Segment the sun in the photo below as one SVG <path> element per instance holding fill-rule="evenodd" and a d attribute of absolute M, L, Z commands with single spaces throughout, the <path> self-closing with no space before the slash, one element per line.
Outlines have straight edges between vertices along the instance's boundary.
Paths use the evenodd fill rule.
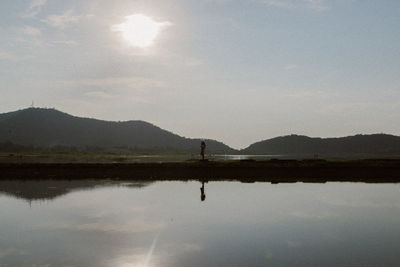
<path fill-rule="evenodd" d="M 133 47 L 144 48 L 151 46 L 154 42 L 159 34 L 161 30 L 164 26 L 168 25 L 168 22 L 158 22 L 154 20 L 150 17 L 143 14 L 135 14 L 125 17 L 125 22 L 114 26 L 114 30 L 121 33 L 123 38 Z"/>

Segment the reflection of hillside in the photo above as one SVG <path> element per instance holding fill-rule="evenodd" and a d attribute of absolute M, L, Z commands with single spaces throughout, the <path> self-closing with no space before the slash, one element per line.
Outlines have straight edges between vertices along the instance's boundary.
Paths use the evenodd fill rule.
<path fill-rule="evenodd" d="M 35 200 L 51 200 L 74 191 L 85 190 L 90 190 L 101 187 L 112 186 L 124 186 L 138 188 L 148 186 L 151 182 L 132 182 L 110 181 L 80 180 L 76 181 L 62 180 L 24 180 L 20 181 L 2 180 L 0 183 L 0 194 L 4 194 L 30 201 Z"/>

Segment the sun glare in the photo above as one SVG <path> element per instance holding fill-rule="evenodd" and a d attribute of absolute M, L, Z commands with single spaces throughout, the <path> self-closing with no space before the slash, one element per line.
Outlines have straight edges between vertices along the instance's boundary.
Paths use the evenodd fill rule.
<path fill-rule="evenodd" d="M 154 42 L 157 37 L 163 26 L 168 24 L 165 22 L 155 22 L 152 18 L 142 14 L 134 14 L 129 16 L 125 17 L 126 21 L 123 23 L 115 26 L 114 29 L 116 31 L 121 32 L 122 36 L 131 46 L 141 48 L 145 48 L 151 46 Z"/>

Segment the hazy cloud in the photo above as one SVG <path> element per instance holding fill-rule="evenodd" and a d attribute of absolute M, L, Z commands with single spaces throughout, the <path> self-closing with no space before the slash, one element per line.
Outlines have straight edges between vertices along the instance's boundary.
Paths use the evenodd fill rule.
<path fill-rule="evenodd" d="M 327 4 L 324 0 L 305 0 L 306 5 L 310 8 L 317 11 L 321 11 L 325 10 L 329 8 Z"/>
<path fill-rule="evenodd" d="M 0 49 L 0 60 L 9 60 L 13 58 L 14 56 L 14 55 L 6 51 L 1 51 Z"/>
<path fill-rule="evenodd" d="M 141 94 L 147 92 L 147 89 L 154 89 L 167 88 L 166 82 L 138 76 L 130 76 L 126 77 L 117 77 L 95 78 L 86 78 L 73 80 L 43 81 L 39 82 L 40 86 L 48 88 L 56 86 L 60 87 L 69 88 L 85 88 L 86 92 L 82 94 L 87 97 L 101 99 L 109 99 L 133 94 L 136 99 L 140 102 L 149 102 L 149 100 L 136 96 L 137 93 Z"/>
<path fill-rule="evenodd" d="M 57 28 L 63 29 L 69 25 L 74 24 L 80 22 L 78 21 L 84 17 L 82 16 L 73 14 L 73 10 L 68 10 L 63 13 L 63 14 L 46 16 L 46 18 L 41 20 L 43 22 L 52 27 Z"/>
<path fill-rule="evenodd" d="M 39 14 L 41 12 L 41 8 L 47 3 L 47 0 L 32 0 L 30 4 L 27 12 L 22 16 L 28 18 L 32 18 Z"/>
<path fill-rule="evenodd" d="M 20 61 L 25 60 L 31 58 L 31 56 L 25 56 L 17 55 L 13 53 L 4 50 L 0 50 L 0 61 Z"/>
<path fill-rule="evenodd" d="M 293 8 L 304 7 L 317 11 L 322 11 L 328 9 L 329 7 L 326 0 L 252 0 L 254 1 L 268 5 L 280 8 L 288 8 L 292 9 Z M 232 2 L 234 0 L 206 0 L 206 2 L 209 2 L 219 4 L 223 4 L 228 2 Z"/>
<path fill-rule="evenodd" d="M 55 40 L 57 41 L 53 41 L 52 44 L 57 45 L 78 45 L 79 43 L 73 40 Z"/>
<path fill-rule="evenodd" d="M 27 35 L 33 36 L 37 36 L 41 35 L 41 30 L 37 28 L 30 26 L 25 26 L 22 28 L 22 32 Z"/>
<path fill-rule="evenodd" d="M 105 99 L 109 99 L 115 97 L 115 95 L 107 93 L 108 92 L 100 91 L 89 91 L 91 92 L 87 92 L 86 91 L 85 96 L 98 98 Z"/>
<path fill-rule="evenodd" d="M 323 91 L 319 90 L 308 90 L 304 91 L 298 91 L 291 93 L 285 94 L 282 96 L 286 97 L 298 99 L 303 98 L 313 98 L 317 97 L 321 98 L 324 97 L 328 97 L 329 95 Z"/>
<path fill-rule="evenodd" d="M 221 4 L 232 1 L 230 0 L 205 0 L 206 2 L 215 3 Z"/>
<path fill-rule="evenodd" d="M 321 11 L 325 10 L 329 8 L 326 2 L 326 0 L 260 0 L 260 2 L 261 2 L 268 5 L 283 8 L 295 8 L 304 6 L 310 9 L 317 11 Z"/>
<path fill-rule="evenodd" d="M 290 70 L 297 69 L 299 66 L 295 64 L 289 64 L 285 66 L 284 69 L 286 70 Z"/>
<path fill-rule="evenodd" d="M 184 62 L 185 65 L 189 67 L 194 67 L 198 66 L 203 65 L 204 62 L 200 59 L 194 58 L 186 58 Z"/>
<path fill-rule="evenodd" d="M 290 0 L 263 0 L 259 2 L 261 2 L 268 5 L 283 8 L 292 8 L 296 7 L 296 5 L 294 1 Z"/>
<path fill-rule="evenodd" d="M 152 79 L 141 77 L 112 77 L 108 78 L 88 79 L 81 79 L 76 82 L 82 85 L 98 87 L 128 87 L 143 88 L 156 87 L 158 88 L 166 86 L 164 82 Z"/>
<path fill-rule="evenodd" d="M 47 0 L 32 0 L 31 5 L 30 3 L 29 9 L 32 9 L 39 8 L 46 4 Z"/>
<path fill-rule="evenodd" d="M 364 114 L 364 113 L 369 111 L 370 110 L 374 110 L 376 111 L 383 107 L 385 108 L 389 107 L 387 103 L 379 103 L 370 101 L 368 102 L 358 102 L 338 103 L 334 103 L 324 106 L 320 111 L 321 113 L 326 114 L 347 114 L 347 115 L 356 113 L 360 114 Z"/>

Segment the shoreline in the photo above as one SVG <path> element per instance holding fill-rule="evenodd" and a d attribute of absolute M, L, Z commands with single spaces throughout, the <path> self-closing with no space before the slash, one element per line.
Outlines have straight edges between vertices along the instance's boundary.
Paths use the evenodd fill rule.
<path fill-rule="evenodd" d="M 267 160 L 263 161 L 249 160 L 223 162 L 219 161 L 192 161 L 157 163 L 0 163 L 0 180 L 27 179 L 66 179 L 70 180 L 81 179 L 116 179 L 148 181 L 159 180 L 179 180 L 183 181 L 196 180 L 218 181 L 227 180 L 232 180 L 244 182 L 269 182 L 273 183 L 292 182 L 333 182 L 337 181 L 383 183 L 400 183 L 400 159 L 370 159 L 366 160 L 331 161 L 321 160 Z"/>

